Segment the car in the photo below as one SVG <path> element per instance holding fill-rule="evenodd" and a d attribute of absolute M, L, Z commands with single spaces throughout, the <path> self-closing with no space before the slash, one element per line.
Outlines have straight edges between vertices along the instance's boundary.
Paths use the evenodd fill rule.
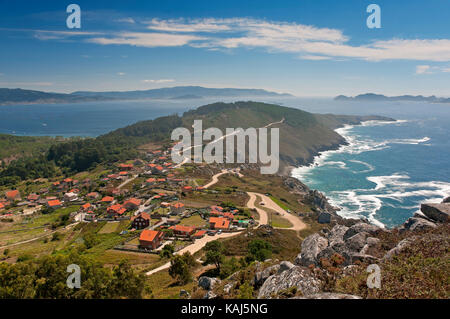
<path fill-rule="evenodd" d="M 259 205 L 264 206 L 266 204 L 264 202 L 260 202 Z"/>
<path fill-rule="evenodd" d="M 219 234 L 223 233 L 222 232 L 222 230 L 220 230 L 216 233 Z"/>

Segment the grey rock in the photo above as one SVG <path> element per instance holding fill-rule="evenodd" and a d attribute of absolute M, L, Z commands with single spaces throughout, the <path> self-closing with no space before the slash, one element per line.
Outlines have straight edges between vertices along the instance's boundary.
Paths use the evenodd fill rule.
<path fill-rule="evenodd" d="M 356 261 L 360 261 L 364 263 L 377 263 L 379 260 L 380 259 L 371 255 L 359 253 L 352 253 L 351 256 L 351 263 L 355 263 Z"/>
<path fill-rule="evenodd" d="M 288 261 L 282 261 L 279 266 L 278 273 L 279 274 L 296 266 L 292 263 Z"/>
<path fill-rule="evenodd" d="M 180 298 L 190 298 L 190 296 L 189 292 L 185 291 L 187 290 L 181 289 L 179 294 Z"/>
<path fill-rule="evenodd" d="M 224 293 L 229 294 L 234 285 L 233 283 L 229 283 L 227 284 L 223 287 L 223 289 Z"/>
<path fill-rule="evenodd" d="M 280 267 L 280 265 L 274 265 L 263 270 L 255 273 L 255 275 L 251 283 L 254 286 L 258 287 L 262 285 L 270 276 L 275 274 L 279 271 Z"/>
<path fill-rule="evenodd" d="M 204 295 L 203 299 L 214 299 L 218 296 L 216 294 L 211 291 L 209 291 Z"/>
<path fill-rule="evenodd" d="M 198 279 L 198 285 L 202 288 L 206 290 L 210 290 L 214 288 L 214 286 L 215 286 L 220 283 L 220 280 L 216 278 L 206 277 L 207 276 L 203 276 Z"/>
<path fill-rule="evenodd" d="M 354 225 L 349 228 L 346 232 L 343 237 L 344 241 L 358 233 L 363 232 L 365 232 L 371 234 L 371 235 L 375 233 L 381 229 L 381 228 L 371 224 L 363 223 L 362 222 Z"/>
<path fill-rule="evenodd" d="M 450 203 L 432 204 L 434 203 L 426 203 L 421 205 L 421 211 L 428 217 L 435 221 L 440 222 L 447 222 L 450 218 Z"/>
<path fill-rule="evenodd" d="M 329 244 L 329 246 L 332 246 L 337 243 L 342 243 L 344 235 L 349 228 L 348 227 L 343 225 L 338 224 L 333 227 L 328 236 Z"/>
<path fill-rule="evenodd" d="M 358 251 L 358 252 L 365 246 L 367 237 L 369 237 L 369 233 L 363 231 L 358 233 L 354 235 L 349 238 L 347 238 L 345 242 L 348 248 L 353 251 Z"/>
<path fill-rule="evenodd" d="M 366 241 L 370 248 L 371 247 L 378 245 L 380 241 L 380 239 L 373 237 L 368 237 L 366 240 Z"/>
<path fill-rule="evenodd" d="M 258 295 L 258 299 L 265 298 L 269 298 L 283 290 L 290 289 L 288 288 L 296 287 L 298 291 L 301 291 L 302 295 L 311 295 L 319 292 L 321 283 L 317 278 L 315 278 L 311 271 L 304 267 L 296 266 L 279 274 L 270 276 L 264 283 L 260 289 Z"/>
<path fill-rule="evenodd" d="M 319 214 L 318 219 L 318 223 L 323 224 L 330 223 L 331 221 L 331 214 L 327 212 L 323 212 Z"/>
<path fill-rule="evenodd" d="M 301 253 L 296 257 L 295 264 L 304 266 L 308 266 L 311 264 L 317 265 L 318 262 L 316 258 L 319 253 L 328 246 L 328 240 L 316 233 L 307 237 L 302 243 L 301 248 Z"/>
<path fill-rule="evenodd" d="M 361 297 L 354 295 L 345 294 L 339 293 L 335 293 L 323 292 L 325 293 L 320 293 L 311 295 L 289 298 L 292 299 L 362 299 Z"/>
<path fill-rule="evenodd" d="M 404 239 L 397 244 L 397 246 L 388 251 L 383 257 L 382 260 L 388 260 L 397 255 L 401 253 L 404 249 L 413 244 L 418 237 L 419 236 L 413 236 Z"/>
<path fill-rule="evenodd" d="M 410 217 L 404 224 L 404 229 L 412 231 L 417 231 L 435 228 L 438 226 L 436 224 L 426 219 L 417 217 Z"/>
<path fill-rule="evenodd" d="M 448 197 L 446 197 L 443 201 L 442 203 L 450 203 L 450 196 Z"/>

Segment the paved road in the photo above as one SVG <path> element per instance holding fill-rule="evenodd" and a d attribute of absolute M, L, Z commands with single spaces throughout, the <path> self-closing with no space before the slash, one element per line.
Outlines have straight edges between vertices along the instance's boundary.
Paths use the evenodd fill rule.
<path fill-rule="evenodd" d="M 175 253 L 175 254 L 180 255 L 184 254 L 185 252 L 189 252 L 193 254 L 197 252 L 203 248 L 207 243 L 218 239 L 227 238 L 235 236 L 241 233 L 242 232 L 235 232 L 231 233 L 223 233 L 219 235 L 209 236 L 207 235 L 200 239 L 195 240 L 195 242 L 191 245 L 187 246 L 180 250 Z M 170 266 L 170 262 L 167 263 L 146 273 L 146 275 L 151 275 L 162 270 L 168 269 Z"/>

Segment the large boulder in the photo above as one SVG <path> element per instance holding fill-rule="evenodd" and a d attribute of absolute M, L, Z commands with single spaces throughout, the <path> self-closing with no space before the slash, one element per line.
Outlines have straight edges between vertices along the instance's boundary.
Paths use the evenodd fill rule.
<path fill-rule="evenodd" d="M 413 231 L 418 231 L 436 228 L 437 226 L 436 224 L 424 218 L 416 217 L 410 217 L 403 225 L 403 229 Z"/>
<path fill-rule="evenodd" d="M 279 274 L 270 276 L 264 283 L 260 289 L 258 295 L 258 299 L 271 298 L 275 295 L 284 290 L 294 287 L 296 287 L 298 292 L 299 290 L 302 295 L 310 295 L 318 293 L 320 290 L 321 283 L 313 274 L 310 270 L 304 267 L 296 266 Z"/>
<path fill-rule="evenodd" d="M 363 299 L 360 297 L 355 295 L 351 295 L 347 294 L 338 293 L 322 292 L 324 293 L 319 293 L 311 295 L 295 297 L 291 298 L 292 299 Z"/>
<path fill-rule="evenodd" d="M 256 272 L 252 281 L 252 285 L 258 287 L 262 285 L 269 277 L 275 274 L 279 271 L 280 267 L 280 265 L 275 265 L 270 267 L 269 267 L 261 271 Z"/>
<path fill-rule="evenodd" d="M 316 233 L 309 236 L 302 242 L 301 248 L 301 252 L 295 260 L 295 264 L 304 266 L 308 266 L 311 264 L 318 265 L 317 255 L 324 249 L 328 246 L 328 240 Z"/>
<path fill-rule="evenodd" d="M 426 203 L 421 205 L 421 212 L 425 214 L 428 217 L 435 221 L 440 222 L 447 222 L 450 218 L 450 203 L 432 204 L 434 203 Z"/>
<path fill-rule="evenodd" d="M 318 217 L 318 223 L 323 224 L 330 223 L 331 221 L 331 214 L 328 212 L 321 212 Z"/>
<path fill-rule="evenodd" d="M 206 290 L 212 290 L 214 287 L 215 286 L 220 283 L 220 280 L 216 278 L 206 277 L 207 276 L 203 276 L 198 279 L 198 285 L 202 288 Z"/>
<path fill-rule="evenodd" d="M 343 237 L 344 241 L 358 233 L 363 232 L 364 232 L 368 233 L 372 235 L 374 234 L 382 228 L 380 228 L 371 224 L 360 222 L 350 227 L 346 232 Z"/>
<path fill-rule="evenodd" d="M 396 247 L 393 248 L 386 253 L 382 259 L 383 260 L 388 260 L 395 256 L 399 254 L 406 248 L 411 245 L 413 245 L 416 240 L 416 239 L 420 238 L 417 236 L 413 236 L 404 239 L 398 243 Z"/>
<path fill-rule="evenodd" d="M 279 265 L 278 274 L 282 273 L 282 272 L 290 269 L 294 267 L 295 267 L 295 265 L 288 261 L 282 261 Z"/>
<path fill-rule="evenodd" d="M 329 246 L 333 246 L 335 244 L 344 242 L 343 241 L 343 239 L 344 235 L 349 228 L 348 227 L 343 225 L 337 224 L 331 230 L 328 235 Z"/>
<path fill-rule="evenodd" d="M 369 233 L 365 232 L 360 232 L 356 234 L 347 239 L 345 242 L 348 248 L 352 251 L 358 252 L 364 247 L 366 243 L 366 239 L 370 236 Z"/>

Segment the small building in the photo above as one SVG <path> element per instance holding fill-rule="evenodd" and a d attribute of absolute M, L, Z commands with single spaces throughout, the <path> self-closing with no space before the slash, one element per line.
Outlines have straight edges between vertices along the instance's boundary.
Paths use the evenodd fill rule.
<path fill-rule="evenodd" d="M 149 214 L 144 212 L 141 213 L 135 217 L 134 218 L 132 222 L 132 227 L 138 229 L 142 229 L 147 227 L 150 225 L 150 221 L 151 219 Z"/>
<path fill-rule="evenodd" d="M 209 221 L 210 227 L 210 229 L 223 230 L 229 229 L 230 225 L 230 223 L 229 219 L 221 217 L 210 217 Z"/>
<path fill-rule="evenodd" d="M 205 236 L 206 232 L 205 230 L 199 230 L 195 232 L 192 237 L 194 239 L 199 239 Z"/>
<path fill-rule="evenodd" d="M 176 203 L 171 205 L 171 213 L 176 214 L 182 214 L 185 210 L 185 205 L 183 203 L 179 202 Z"/>
<path fill-rule="evenodd" d="M 133 164 L 125 164 L 121 163 L 123 164 L 119 164 L 119 168 L 124 171 L 129 171 L 133 169 Z"/>
<path fill-rule="evenodd" d="M 83 205 L 82 204 L 81 209 L 83 211 L 88 211 L 92 209 L 92 205 L 89 203 L 87 203 Z"/>
<path fill-rule="evenodd" d="M 54 200 L 50 200 L 47 202 L 47 206 L 53 209 L 56 209 L 62 207 L 62 202 L 61 204 L 60 200 L 56 199 Z"/>
<path fill-rule="evenodd" d="M 196 232 L 196 228 L 191 226 L 177 225 L 169 227 L 173 232 L 175 236 L 186 237 L 190 237 Z"/>
<path fill-rule="evenodd" d="M 146 185 L 149 186 L 154 185 L 156 181 L 156 179 L 154 178 L 148 178 L 146 181 Z"/>
<path fill-rule="evenodd" d="M 126 208 L 125 208 L 120 204 L 116 204 L 107 208 L 107 214 L 111 217 L 117 217 L 121 216 L 126 212 Z"/>
<path fill-rule="evenodd" d="M 21 200 L 20 192 L 17 190 L 13 190 L 6 192 L 6 194 L 5 194 L 7 199 L 12 202 L 19 200 Z"/>
<path fill-rule="evenodd" d="M 38 201 L 40 197 L 40 195 L 33 193 L 31 194 L 27 197 L 27 199 L 28 201 L 33 202 Z"/>
<path fill-rule="evenodd" d="M 138 209 L 141 204 L 141 200 L 134 198 L 130 198 L 132 199 L 127 200 L 123 205 L 126 209 L 130 211 L 133 210 Z"/>
<path fill-rule="evenodd" d="M 64 194 L 64 201 L 70 202 L 78 200 L 78 194 L 71 192 L 67 192 L 69 193 Z"/>
<path fill-rule="evenodd" d="M 88 193 L 86 196 L 91 199 L 96 199 L 100 197 L 100 194 L 97 192 L 90 192 L 92 193 Z"/>
<path fill-rule="evenodd" d="M 102 198 L 101 202 L 104 203 L 112 203 L 114 200 L 114 198 L 110 196 L 106 196 Z"/>
<path fill-rule="evenodd" d="M 160 231 L 150 230 L 144 229 L 140 235 L 139 240 L 139 244 L 140 248 L 149 249 L 153 249 L 153 250 L 159 247 L 162 243 L 164 237 L 164 233 Z"/>

